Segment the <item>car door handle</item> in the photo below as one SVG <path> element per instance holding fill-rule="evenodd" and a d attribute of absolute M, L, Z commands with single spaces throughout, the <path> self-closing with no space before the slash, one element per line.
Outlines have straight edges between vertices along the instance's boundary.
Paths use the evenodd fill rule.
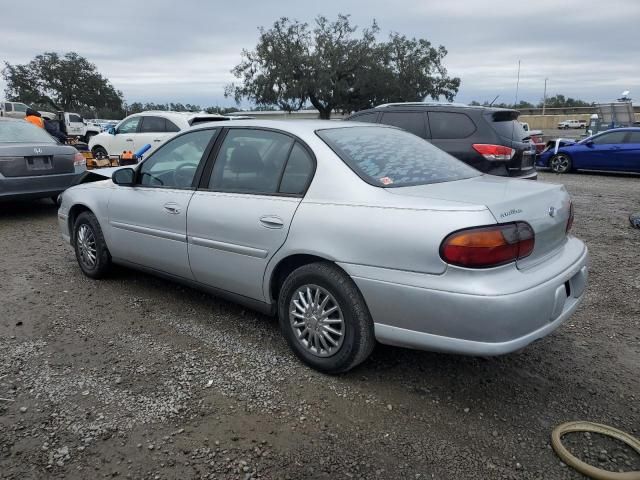
<path fill-rule="evenodd" d="M 130 139 L 126 139 L 127 142 L 133 142 L 133 139 L 129 138 Z"/>
<path fill-rule="evenodd" d="M 263 226 L 267 228 L 278 229 L 284 227 L 284 221 L 278 216 L 269 215 L 260 217 L 260 221 Z"/>
<path fill-rule="evenodd" d="M 152 141 L 156 142 L 160 142 L 163 140 L 159 139 L 155 139 Z"/>
<path fill-rule="evenodd" d="M 164 204 L 164 208 L 167 213 L 174 214 L 179 214 L 181 211 L 178 204 L 173 202 L 171 202 Z"/>

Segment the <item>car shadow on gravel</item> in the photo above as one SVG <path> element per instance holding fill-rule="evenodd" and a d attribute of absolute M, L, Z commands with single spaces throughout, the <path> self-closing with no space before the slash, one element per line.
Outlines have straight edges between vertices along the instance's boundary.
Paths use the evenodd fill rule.
<path fill-rule="evenodd" d="M 0 202 L 0 220 L 17 220 L 24 221 L 25 217 L 27 217 L 32 220 L 57 214 L 56 213 L 58 208 L 50 199 L 40 199 L 42 200 L 8 201 Z"/>

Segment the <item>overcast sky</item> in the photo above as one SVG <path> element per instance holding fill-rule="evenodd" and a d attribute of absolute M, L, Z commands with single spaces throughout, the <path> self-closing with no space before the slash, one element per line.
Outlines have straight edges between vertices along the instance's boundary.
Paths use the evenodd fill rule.
<path fill-rule="evenodd" d="M 559 94 L 594 101 L 613 101 L 624 90 L 631 90 L 631 96 L 640 99 L 640 0 L 356 0 L 325 0 L 318 2 L 299 0 L 246 0 L 232 1 L 182 0 L 100 0 L 96 2 L 69 0 L 62 2 L 34 0 L 5 2 L 2 6 L 0 60 L 12 63 L 25 63 L 43 51 L 75 51 L 89 59 L 123 93 L 127 101 L 175 102 L 231 106 L 235 102 L 223 96 L 224 86 L 234 79 L 229 70 L 239 62 L 242 48 L 251 49 L 257 44 L 258 26 L 269 26 L 282 15 L 311 23 L 319 13 L 333 19 L 339 13 L 350 14 L 354 23 L 362 27 L 376 20 L 384 37 L 391 31 L 428 39 L 449 49 L 445 64 L 451 75 L 460 77 L 463 82 L 456 101 L 489 100 L 500 94 L 499 101 L 513 102 L 516 91 L 517 63 L 521 60 L 519 99 L 537 102 L 543 97 L 544 79 L 548 78 L 548 95 Z"/>

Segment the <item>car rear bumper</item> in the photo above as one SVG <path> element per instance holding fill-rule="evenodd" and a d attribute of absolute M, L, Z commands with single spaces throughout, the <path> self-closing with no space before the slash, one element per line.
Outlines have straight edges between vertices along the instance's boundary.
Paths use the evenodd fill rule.
<path fill-rule="evenodd" d="M 6 177 L 0 176 L 0 199 L 5 200 L 44 198 L 54 196 L 71 186 L 76 178 L 85 171 L 84 167 L 75 167 L 75 171 L 72 173 L 23 177 Z"/>
<path fill-rule="evenodd" d="M 499 355 L 517 350 L 553 331 L 574 312 L 583 298 L 587 282 L 588 251 L 580 240 L 570 237 L 565 244 L 546 261 L 527 270 L 518 270 L 512 265 L 483 271 L 474 271 L 451 267 L 442 275 L 426 275 L 413 272 L 399 272 L 362 266 L 342 265 L 355 281 L 363 295 L 373 318 L 376 338 L 382 343 L 418 349 L 473 355 Z"/>

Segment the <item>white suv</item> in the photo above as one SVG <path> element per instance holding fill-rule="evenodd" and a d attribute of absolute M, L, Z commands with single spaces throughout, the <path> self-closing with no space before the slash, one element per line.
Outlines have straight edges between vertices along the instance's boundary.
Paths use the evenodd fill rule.
<path fill-rule="evenodd" d="M 151 149 L 146 153 L 147 155 L 175 133 L 188 128 L 193 125 L 206 122 L 228 120 L 229 118 L 221 115 L 213 114 L 203 114 L 187 112 L 159 111 L 146 111 L 128 116 L 114 127 L 91 138 L 89 142 L 89 147 L 95 158 L 103 158 L 110 155 L 120 155 L 125 151 L 136 151 L 147 144 L 151 144 Z"/>

